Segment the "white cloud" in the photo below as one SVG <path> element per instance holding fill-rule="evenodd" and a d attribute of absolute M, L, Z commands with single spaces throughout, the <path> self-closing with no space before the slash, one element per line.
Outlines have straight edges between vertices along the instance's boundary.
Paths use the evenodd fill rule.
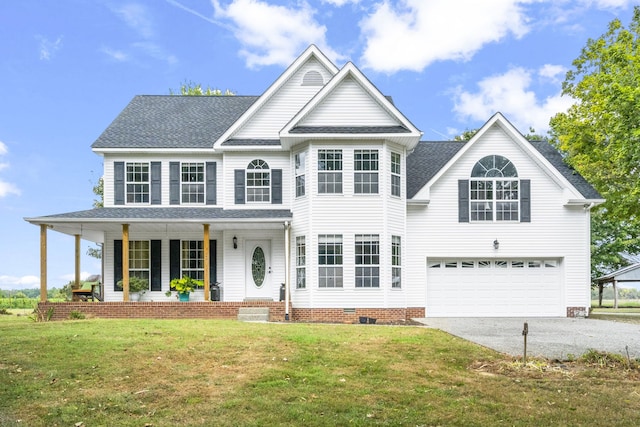
<path fill-rule="evenodd" d="M 106 47 L 102 47 L 101 51 L 116 61 L 120 62 L 124 62 L 129 60 L 129 55 L 124 52 L 120 50 L 113 49 Z"/>
<path fill-rule="evenodd" d="M 235 0 L 223 8 L 218 0 L 212 0 L 216 19 L 231 21 L 234 35 L 242 45 L 240 52 L 249 67 L 256 67 L 270 65 L 288 66 L 309 44 L 316 44 L 332 61 L 341 57 L 326 44 L 326 27 L 318 23 L 314 18 L 315 10 L 305 2 L 301 3 L 297 8 L 288 8 L 284 6 L 272 5 L 260 0 Z"/>
<path fill-rule="evenodd" d="M 47 61 L 53 58 L 57 52 L 61 49 L 62 45 L 62 41 L 63 37 L 59 36 L 55 41 L 51 41 L 46 38 L 41 36 L 36 36 L 40 42 L 39 51 L 39 59 Z"/>
<path fill-rule="evenodd" d="M 135 3 L 130 3 L 118 8 L 114 8 L 114 12 L 131 28 L 137 32 L 141 36 L 146 39 L 151 38 L 154 34 L 153 23 L 149 17 L 150 15 L 147 9 L 143 5 Z"/>
<path fill-rule="evenodd" d="M 7 196 L 10 194 L 20 195 L 21 193 L 20 191 L 14 184 L 0 180 L 0 198 Z"/>
<path fill-rule="evenodd" d="M 560 112 L 566 111 L 573 102 L 570 97 L 562 97 L 559 88 L 557 93 L 544 99 L 538 99 L 535 92 L 530 89 L 533 77 L 533 71 L 518 67 L 510 70 L 503 74 L 489 77 L 478 83 L 478 91 L 473 93 L 457 89 L 454 102 L 454 110 L 462 121 L 470 119 L 481 121 L 485 121 L 496 112 L 502 112 L 522 133 L 527 133 L 532 126 L 538 134 L 544 134 L 548 131 L 550 118 Z M 548 67 L 542 69 L 535 72 L 539 77 L 542 73 L 548 72 Z"/>
<path fill-rule="evenodd" d="M 566 72 L 569 70 L 565 67 L 560 65 L 545 64 L 540 68 L 539 72 L 539 76 L 544 79 L 549 80 L 551 83 L 556 84 L 560 83 L 564 79 Z"/>
<path fill-rule="evenodd" d="M 470 0 L 462 1 L 440 0 L 425 1 L 421 0 L 384 0 L 371 15 L 363 19 L 360 25 L 367 44 L 360 62 L 367 68 L 386 73 L 392 73 L 402 70 L 421 71 L 430 64 L 436 61 L 455 60 L 468 60 L 486 44 L 499 41 L 510 35 L 519 38 L 529 31 L 526 14 L 522 6 L 529 1 L 505 0 L 490 0 L 484 1 Z"/>
<path fill-rule="evenodd" d="M 351 3 L 355 4 L 359 3 L 359 0 L 322 0 L 322 3 L 326 3 L 339 7 L 343 6 L 346 4 Z"/>
<path fill-rule="evenodd" d="M 20 277 L 4 275 L 0 275 L 0 288 L 9 290 L 14 289 L 27 289 L 38 288 L 40 285 L 40 278 L 36 276 L 29 275 Z"/>
<path fill-rule="evenodd" d="M 138 42 L 131 45 L 135 48 L 142 50 L 146 54 L 151 57 L 159 60 L 167 62 L 169 64 L 174 64 L 178 62 L 177 57 L 173 55 L 168 53 L 160 46 L 152 42 Z"/>
<path fill-rule="evenodd" d="M 0 179 L 0 198 L 7 196 L 10 194 L 21 195 L 19 188 L 13 184 Z M 8 147 L 0 140 L 0 156 L 4 156 L 4 155 L 8 154 Z M 9 163 L 4 162 L 0 164 L 0 171 L 9 168 Z"/>

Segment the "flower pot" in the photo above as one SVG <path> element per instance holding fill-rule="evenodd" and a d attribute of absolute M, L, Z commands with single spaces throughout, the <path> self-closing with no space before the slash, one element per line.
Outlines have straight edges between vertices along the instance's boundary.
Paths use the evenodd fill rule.
<path fill-rule="evenodd" d="M 362 324 L 366 324 L 368 320 L 368 318 L 364 316 L 360 316 L 359 319 L 359 323 Z"/>
<path fill-rule="evenodd" d="M 189 293 L 179 293 L 179 301 L 184 302 L 190 301 L 189 300 Z"/>
<path fill-rule="evenodd" d="M 137 292 L 130 292 L 129 295 L 129 300 L 135 302 L 139 301 L 141 298 L 141 293 Z"/>

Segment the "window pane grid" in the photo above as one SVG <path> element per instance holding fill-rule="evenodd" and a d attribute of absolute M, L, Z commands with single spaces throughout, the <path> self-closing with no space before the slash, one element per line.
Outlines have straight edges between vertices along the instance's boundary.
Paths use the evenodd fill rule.
<path fill-rule="evenodd" d="M 204 163 L 183 163 L 181 167 L 181 177 L 182 203 L 204 203 L 204 195 L 205 189 L 204 182 L 205 178 L 204 167 Z"/>
<path fill-rule="evenodd" d="M 204 281 L 204 256 L 203 241 L 185 240 L 181 242 L 181 273 L 182 277 L 187 276 L 195 280 Z"/>
<path fill-rule="evenodd" d="M 318 193 L 342 193 L 342 150 L 318 150 Z"/>
<path fill-rule="evenodd" d="M 149 280 L 150 274 L 149 270 L 150 268 L 150 246 L 149 241 L 129 241 L 129 277 L 137 277 L 142 279 Z"/>
<path fill-rule="evenodd" d="M 470 213 L 472 221 L 493 221 L 494 219 L 498 221 L 519 221 L 519 180 L 481 179 L 470 181 L 469 197 L 470 195 Z"/>
<path fill-rule="evenodd" d="M 247 202 L 270 202 L 270 171 L 267 163 L 259 159 L 251 162 L 248 167 L 246 177 L 246 188 Z"/>
<path fill-rule="evenodd" d="M 306 288 L 306 242 L 305 236 L 297 236 L 296 239 L 296 288 L 301 289 Z"/>
<path fill-rule="evenodd" d="M 392 262 L 392 288 L 401 288 L 401 240 L 400 236 L 392 236 L 391 260 Z"/>
<path fill-rule="evenodd" d="M 335 288 L 343 286 L 342 256 L 343 252 L 341 235 L 320 235 L 318 239 L 318 253 L 319 275 L 319 288 Z"/>
<path fill-rule="evenodd" d="M 356 235 L 355 240 L 355 262 L 356 266 L 355 273 L 355 287 L 379 287 L 379 235 L 366 234 L 368 235 Z"/>
<path fill-rule="evenodd" d="M 306 191 L 305 183 L 306 165 L 306 152 L 302 152 L 295 155 L 295 164 L 296 186 L 296 197 L 300 197 L 305 195 Z"/>
<path fill-rule="evenodd" d="M 126 177 L 127 203 L 149 203 L 149 163 L 126 163 Z"/>
<path fill-rule="evenodd" d="M 354 170 L 356 171 L 354 175 L 354 192 L 362 194 L 373 194 L 378 193 L 378 172 L 379 163 L 377 150 L 354 150 Z"/>

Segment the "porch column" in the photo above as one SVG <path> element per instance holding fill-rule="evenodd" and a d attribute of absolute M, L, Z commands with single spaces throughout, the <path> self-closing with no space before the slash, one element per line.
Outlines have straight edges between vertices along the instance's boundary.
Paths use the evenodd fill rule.
<path fill-rule="evenodd" d="M 81 271 L 80 265 L 80 261 L 81 257 L 80 253 L 81 247 L 80 241 L 81 236 L 77 233 L 75 236 L 75 285 L 76 289 L 80 289 L 80 269 Z"/>
<path fill-rule="evenodd" d="M 288 321 L 289 319 L 289 299 L 290 277 L 290 223 L 287 221 L 285 221 L 284 226 L 285 234 L 284 238 L 285 240 L 285 320 Z"/>
<path fill-rule="evenodd" d="M 122 224 L 122 263 L 123 297 L 123 302 L 129 302 L 129 224 Z"/>
<path fill-rule="evenodd" d="M 41 224 L 40 227 L 40 302 L 47 302 L 47 227 L 49 227 L 45 224 Z"/>
<path fill-rule="evenodd" d="M 210 231 L 209 224 L 204 224 L 203 227 L 204 236 L 203 234 L 204 268 L 204 301 L 210 301 Z"/>
<path fill-rule="evenodd" d="M 617 309 L 618 307 L 618 299 L 617 286 L 617 282 L 614 278 L 613 284 L 614 302 L 614 308 Z"/>

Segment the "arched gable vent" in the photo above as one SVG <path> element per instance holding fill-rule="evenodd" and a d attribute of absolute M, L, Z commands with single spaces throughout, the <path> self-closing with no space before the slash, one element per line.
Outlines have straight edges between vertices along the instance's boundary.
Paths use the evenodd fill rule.
<path fill-rule="evenodd" d="M 320 73 L 316 71 L 308 71 L 304 76 L 302 82 L 302 86 L 323 86 L 324 82 L 322 77 Z"/>

